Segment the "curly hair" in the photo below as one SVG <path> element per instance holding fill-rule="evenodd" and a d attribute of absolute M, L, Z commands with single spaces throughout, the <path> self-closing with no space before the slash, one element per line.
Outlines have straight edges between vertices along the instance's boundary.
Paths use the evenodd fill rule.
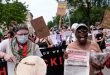
<path fill-rule="evenodd" d="M 17 25 L 14 29 L 14 32 L 16 32 L 23 29 L 28 30 L 27 24 L 21 24 Z"/>

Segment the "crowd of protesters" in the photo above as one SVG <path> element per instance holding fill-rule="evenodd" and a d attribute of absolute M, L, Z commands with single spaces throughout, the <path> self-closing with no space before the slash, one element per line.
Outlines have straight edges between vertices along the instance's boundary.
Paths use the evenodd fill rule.
<path fill-rule="evenodd" d="M 30 37 L 29 30 L 25 24 L 17 25 L 19 26 L 15 27 L 15 31 L 8 31 L 8 32 L 4 34 L 6 35 L 0 34 L 0 58 L 4 58 L 5 62 L 6 60 L 10 66 L 8 66 L 8 68 L 12 67 L 12 71 L 10 71 L 9 75 L 14 75 L 14 65 L 16 65 L 12 62 L 19 62 L 24 58 L 31 55 L 36 55 L 40 57 L 42 56 L 42 54 L 40 50 L 41 49 L 49 48 L 54 47 L 61 46 L 63 44 L 67 45 L 67 48 L 70 48 L 80 50 L 87 50 L 91 52 L 91 54 L 93 53 L 92 52 L 98 53 L 102 53 L 106 51 L 106 45 L 107 35 L 104 31 L 103 33 L 104 29 L 100 26 L 95 27 L 97 28 L 92 27 L 91 30 L 84 24 L 82 24 L 74 23 L 71 27 L 67 26 L 66 25 L 59 29 L 56 27 L 54 27 L 50 28 L 50 35 L 46 37 L 39 39 L 34 33 L 32 37 L 31 35 Z M 102 74 L 101 70 L 103 69 L 106 64 L 106 62 L 105 61 L 102 65 L 100 62 L 98 63 L 93 62 L 94 59 L 91 59 L 90 60 L 90 75 L 98 75 Z M 64 54 L 64 59 L 66 59 L 68 58 L 68 54 L 67 49 Z M 109 65 L 107 66 L 110 66 L 110 60 L 106 60 L 108 65 L 109 62 Z M 94 56 L 92 55 L 91 55 L 91 58 Z M 110 55 L 107 55 L 107 59 L 108 57 Z M 95 30 L 95 35 L 94 33 Z M 95 72 L 98 71 L 97 73 Z M 19 73 L 18 75 L 20 75 Z"/>

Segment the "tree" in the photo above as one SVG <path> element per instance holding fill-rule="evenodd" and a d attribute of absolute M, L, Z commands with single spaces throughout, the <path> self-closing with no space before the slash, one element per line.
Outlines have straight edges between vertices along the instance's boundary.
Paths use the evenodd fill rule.
<path fill-rule="evenodd" d="M 49 21 L 47 25 L 49 29 L 54 26 L 53 22 L 51 21 Z"/>
<path fill-rule="evenodd" d="M 107 2 L 107 0 L 66 0 L 64 1 L 68 1 L 67 2 L 69 6 L 70 14 L 70 18 L 71 24 L 78 22 L 79 23 L 86 23 L 88 26 L 96 24 L 94 23 L 97 22 L 97 21 L 100 22 L 102 21 L 104 14 L 105 9 L 108 7 Z"/>
<path fill-rule="evenodd" d="M 55 16 L 54 18 L 53 16 L 53 21 L 49 21 L 47 25 L 48 25 L 49 29 L 51 27 L 58 26 L 59 24 L 60 16 Z"/>
<path fill-rule="evenodd" d="M 72 23 L 77 22 L 81 23 L 81 22 L 85 23 L 89 26 L 93 24 L 95 24 L 95 22 L 99 21 L 97 22 L 101 22 L 103 18 L 104 10 L 109 6 L 105 3 L 107 3 L 106 0 L 93 0 L 95 1 L 91 0 L 70 0 L 74 2 L 69 4 L 74 7 L 74 4 L 76 8 L 77 6 L 77 9 L 76 10 L 72 10 L 70 16 L 71 14 L 71 21 Z"/>
<path fill-rule="evenodd" d="M 23 23 L 26 19 L 26 14 L 27 16 L 26 11 L 27 13 L 27 8 L 24 3 L 19 2 L 16 0 L 15 1 L 13 0 L 14 1 L 10 3 L 10 0 L 6 0 L 6 3 L 2 3 L 2 0 L 0 3 L 0 25 L 4 25 L 8 30 L 11 26 L 11 22 L 14 21 L 16 21 L 19 25 L 19 23 Z"/>

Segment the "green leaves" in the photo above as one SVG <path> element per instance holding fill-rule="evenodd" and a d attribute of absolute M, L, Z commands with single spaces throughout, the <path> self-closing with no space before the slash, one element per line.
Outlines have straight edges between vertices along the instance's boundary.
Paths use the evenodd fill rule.
<path fill-rule="evenodd" d="M 48 27 L 49 29 L 54 26 L 54 25 L 52 21 L 49 21 L 48 23 Z"/>
<path fill-rule="evenodd" d="M 12 3 L 6 2 L 8 3 L 3 4 L 5 3 L 0 3 L 0 23 L 8 28 L 10 27 L 11 23 L 11 21 L 16 21 L 18 23 L 22 23 L 26 20 L 26 16 L 27 8 L 25 5 L 25 4 L 22 3 L 17 1 L 13 1 Z"/>
<path fill-rule="evenodd" d="M 71 25 L 74 23 L 86 23 L 89 27 L 91 25 L 95 25 L 96 22 L 101 22 L 103 18 L 105 9 L 110 9 L 110 7 L 108 7 L 107 2 L 107 0 L 67 0 L 70 12 L 70 15 Z M 57 15 L 55 18 L 54 16 L 52 23 L 51 22 L 47 24 L 50 24 L 51 26 L 53 22 L 53 25 L 57 25 L 59 24 L 59 19 Z M 64 21 L 64 18 L 67 18 L 67 14 L 65 17 L 64 15 L 62 21 L 65 25 L 67 22 L 68 21 Z M 57 1 L 59 0 L 55 0 Z"/>
<path fill-rule="evenodd" d="M 73 8 L 76 7 L 78 8 L 76 10 L 72 9 L 74 10 L 71 10 L 71 15 L 70 13 L 71 19 L 70 17 L 71 21 L 72 24 L 78 22 L 78 23 L 82 23 L 82 22 L 87 24 L 88 25 L 92 25 L 93 24 L 94 26 L 95 22 L 101 22 L 103 17 L 104 11 L 107 7 L 107 6 L 106 2 L 107 4 L 106 0 L 95 0 L 93 1 L 89 0 L 85 0 L 85 3 L 84 0 L 72 0 L 68 1 L 71 6 L 72 4 Z"/>

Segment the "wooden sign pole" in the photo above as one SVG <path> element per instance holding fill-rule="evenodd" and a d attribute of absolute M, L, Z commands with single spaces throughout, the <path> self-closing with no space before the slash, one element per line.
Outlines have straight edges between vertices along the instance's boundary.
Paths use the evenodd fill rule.
<path fill-rule="evenodd" d="M 59 29 L 61 29 L 62 20 L 62 16 L 60 16 L 59 25 Z"/>

